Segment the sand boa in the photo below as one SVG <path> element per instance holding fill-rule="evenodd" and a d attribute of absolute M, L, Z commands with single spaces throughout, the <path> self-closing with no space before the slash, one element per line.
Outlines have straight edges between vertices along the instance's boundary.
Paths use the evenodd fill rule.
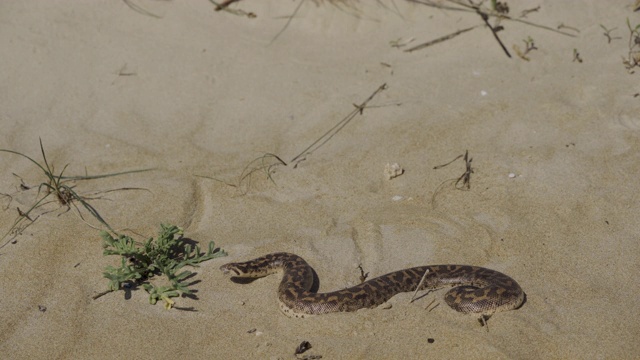
<path fill-rule="evenodd" d="M 481 321 L 487 320 L 494 313 L 518 308 L 524 302 L 524 293 L 516 281 L 506 275 L 496 271 L 480 267 L 461 265 L 437 265 L 417 267 L 396 271 L 370 280 L 349 288 L 327 293 L 315 293 L 310 291 L 314 281 L 312 268 L 299 256 L 287 253 L 274 253 L 245 262 L 225 264 L 219 268 L 225 273 L 237 277 L 254 278 L 261 277 L 283 270 L 283 278 L 278 289 L 278 294 L 282 311 L 288 316 L 298 317 L 344 311 L 354 311 L 364 308 L 372 308 L 382 304 L 398 293 L 414 291 L 419 284 L 425 272 L 429 271 L 420 289 L 436 289 L 449 286 L 456 286 L 445 294 L 445 302 L 452 308 L 462 313 L 481 315 Z"/>

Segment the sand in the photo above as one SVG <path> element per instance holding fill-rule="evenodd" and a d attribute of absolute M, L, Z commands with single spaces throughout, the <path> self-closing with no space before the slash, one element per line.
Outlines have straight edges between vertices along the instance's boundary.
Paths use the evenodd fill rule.
<path fill-rule="evenodd" d="M 640 91 L 639 73 L 630 74 L 621 62 L 628 52 L 627 20 L 640 23 L 632 1 L 591 2 L 580 6 L 568 1 L 509 2 L 512 17 L 540 5 L 526 20 L 555 28 L 562 23 L 573 37 L 507 20 L 499 36 L 513 56 L 509 60 L 487 28 L 480 27 L 433 46 L 409 53 L 401 50 L 482 23 L 477 14 L 438 9 L 404 1 L 363 1 L 340 5 L 304 3 L 286 29 L 274 40 L 299 2 L 245 0 L 231 6 L 258 15 L 254 18 L 216 11 L 209 1 L 130 1 L 159 17 L 136 12 L 123 1 L 61 1 L 0 2 L 0 44 L 3 50 L 0 71 L 0 148 L 15 150 L 41 161 L 39 138 L 57 173 L 68 163 L 65 175 L 91 175 L 155 167 L 154 171 L 75 183 L 78 194 L 101 197 L 90 201 L 111 226 L 140 240 L 155 235 L 161 221 L 183 226 L 186 236 L 205 245 L 211 240 L 230 254 L 197 267 L 197 299 L 177 298 L 175 304 L 192 312 L 149 305 L 146 291 L 116 292 L 92 300 L 108 286 L 102 270 L 120 260 L 103 254 L 98 222 L 85 211 L 50 203 L 31 213 L 37 220 L 18 235 L 5 237 L 0 252 L 0 355 L 8 359 L 293 359 L 295 347 L 306 340 L 314 347 L 302 355 L 322 355 L 324 359 L 581 359 L 638 358 L 640 351 L 639 259 Z M 454 263 L 491 267 L 515 278 L 526 292 L 527 301 L 520 309 L 494 315 L 484 329 L 474 317 L 458 314 L 444 303 L 442 289 L 409 304 L 410 292 L 390 299 L 391 309 L 380 308 L 290 320 L 279 311 L 275 290 L 280 278 L 275 275 L 246 284 L 234 284 L 217 269 L 226 262 L 246 260 L 276 251 L 294 252 L 304 257 L 317 271 L 323 292 L 359 284 L 360 266 L 372 276 L 412 266 Z M 0 225 L 3 234 L 34 201 L 44 173 L 17 154 L 0 153 L 0 187 L 2 206 Z M 351 112 L 384 83 L 386 87 L 335 136 L 295 165 L 290 161 Z M 272 181 L 261 171 L 236 186 L 245 166 L 267 153 L 276 154 L 289 165 L 272 168 Z M 472 168 L 469 190 L 456 189 L 453 182 L 466 171 L 462 159 L 437 169 L 468 150 Z M 513 44 L 523 49 L 529 36 L 537 47 L 523 60 L 514 53 Z M 397 162 L 405 173 L 388 181 L 384 167 Z M 609 44 L 600 24 L 612 30 Z M 392 41 L 409 42 L 404 48 L 391 47 Z M 32 189 L 21 191 L 20 178 Z"/>

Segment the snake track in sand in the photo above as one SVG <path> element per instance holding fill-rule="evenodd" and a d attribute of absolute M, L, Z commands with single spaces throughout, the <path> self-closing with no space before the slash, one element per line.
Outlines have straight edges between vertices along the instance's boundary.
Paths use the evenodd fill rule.
<path fill-rule="evenodd" d="M 398 293 L 415 291 L 426 271 L 428 272 L 420 289 L 437 289 L 445 287 L 454 287 L 445 294 L 445 302 L 456 311 L 467 314 L 478 314 L 483 322 L 496 312 L 516 309 L 522 305 L 525 295 L 518 283 L 510 277 L 497 271 L 480 267 L 464 265 L 435 265 L 410 268 L 397 271 L 372 279 L 352 287 L 328 293 L 316 293 L 310 291 L 314 282 L 313 271 L 306 261 L 297 255 L 286 253 L 273 253 L 246 262 L 230 263 L 221 266 L 220 270 L 235 277 L 248 278 L 256 278 L 283 271 L 283 278 L 278 289 L 278 295 L 282 311 L 289 317 L 301 317 L 336 312 L 346 312 L 379 306 Z"/>

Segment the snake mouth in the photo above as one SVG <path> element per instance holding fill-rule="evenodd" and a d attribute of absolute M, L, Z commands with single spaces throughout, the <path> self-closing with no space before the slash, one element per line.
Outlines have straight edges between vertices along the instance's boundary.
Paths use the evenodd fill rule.
<path fill-rule="evenodd" d="M 230 275 L 232 276 L 238 276 L 240 275 L 239 271 L 234 268 L 230 268 L 226 265 L 224 265 L 220 267 L 220 270 L 224 273 L 222 274 L 229 275 L 230 273 L 234 273 Z"/>

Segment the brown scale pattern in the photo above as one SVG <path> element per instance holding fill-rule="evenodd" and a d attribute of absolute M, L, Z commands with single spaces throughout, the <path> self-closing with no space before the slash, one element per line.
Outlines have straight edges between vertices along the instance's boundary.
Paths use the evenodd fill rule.
<path fill-rule="evenodd" d="M 397 271 L 369 280 L 363 283 L 346 289 L 325 293 L 310 292 L 313 285 L 313 271 L 304 259 L 294 254 L 284 253 L 273 253 L 246 262 L 226 264 L 220 267 L 222 271 L 235 277 L 262 277 L 283 270 L 283 278 L 278 288 L 278 292 L 281 308 L 286 315 L 294 317 L 302 317 L 333 312 L 346 312 L 379 306 L 398 293 L 415 291 L 426 270 L 430 270 L 420 289 L 436 289 L 446 287 L 454 287 L 445 294 L 445 302 L 456 311 L 467 314 L 477 314 L 486 319 L 496 312 L 517 309 L 524 302 L 524 293 L 516 281 L 508 276 L 497 271 L 480 267 L 464 265 L 436 265 L 416 267 Z"/>

